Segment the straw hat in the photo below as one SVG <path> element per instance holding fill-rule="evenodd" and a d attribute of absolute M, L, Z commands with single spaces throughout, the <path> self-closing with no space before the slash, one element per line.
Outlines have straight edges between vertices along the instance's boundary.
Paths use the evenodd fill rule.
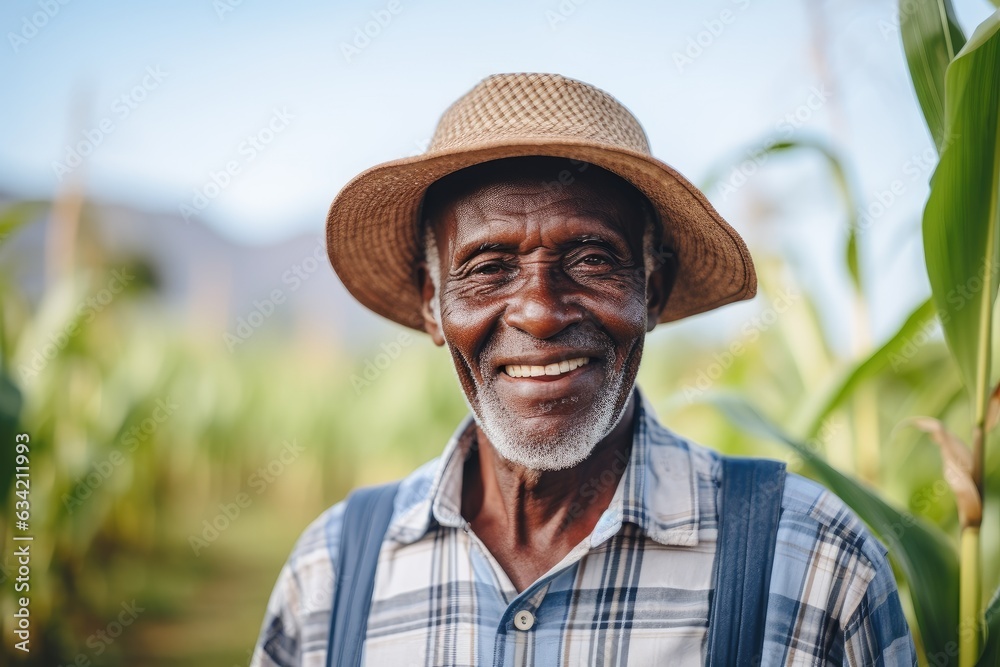
<path fill-rule="evenodd" d="M 741 237 L 721 218 L 702 193 L 674 169 L 651 156 L 645 132 L 635 117 L 614 98 L 593 86 L 554 74 L 501 74 L 486 78 L 449 108 L 442 116 L 426 153 L 374 166 L 351 180 L 332 201 L 327 221 L 327 250 L 334 269 L 351 294 L 371 310 L 405 326 L 422 330 L 421 299 L 414 268 L 423 256 L 419 216 L 423 194 L 433 182 L 460 169 L 491 160 L 520 156 L 566 157 L 591 163 L 623 177 L 649 198 L 664 226 L 664 238 L 677 256 L 677 278 L 660 322 L 673 321 L 755 295 L 756 279 L 751 257 Z"/>

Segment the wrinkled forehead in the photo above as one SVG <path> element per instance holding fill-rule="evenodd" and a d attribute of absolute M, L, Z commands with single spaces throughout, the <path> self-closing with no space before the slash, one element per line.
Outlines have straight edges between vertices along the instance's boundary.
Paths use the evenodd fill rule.
<path fill-rule="evenodd" d="M 600 232 L 619 235 L 638 248 L 650 214 L 643 197 L 634 187 L 615 175 L 590 164 L 554 158 L 520 158 L 499 161 L 460 172 L 438 182 L 429 190 L 424 203 L 425 224 L 433 225 L 435 234 L 448 245 L 457 238 L 472 234 L 479 238 L 492 232 L 507 235 L 520 233 L 549 237 L 557 237 L 590 232 Z"/>

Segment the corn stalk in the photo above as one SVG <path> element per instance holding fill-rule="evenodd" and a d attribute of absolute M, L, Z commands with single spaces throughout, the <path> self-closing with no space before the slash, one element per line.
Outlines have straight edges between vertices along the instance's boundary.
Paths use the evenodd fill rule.
<path fill-rule="evenodd" d="M 931 181 L 931 191 L 923 216 L 924 247 L 933 300 L 939 313 L 946 340 L 972 398 L 974 417 L 971 432 L 971 450 L 941 445 L 948 481 L 956 496 L 961 526 L 959 606 L 959 666 L 970 667 L 977 664 L 981 649 L 983 621 L 980 563 L 980 534 L 983 492 L 983 468 L 991 385 L 991 326 L 1000 273 L 1000 93 L 1000 11 L 986 20 L 948 64 L 943 81 L 943 123 L 933 122 L 916 76 L 914 81 L 941 156 Z M 947 3 L 929 2 L 925 4 L 942 19 L 952 16 Z M 953 31 L 942 21 L 938 29 L 946 46 L 953 44 Z M 944 443 L 940 435 L 934 438 L 940 444 Z M 904 45 L 908 34 L 904 26 Z"/>

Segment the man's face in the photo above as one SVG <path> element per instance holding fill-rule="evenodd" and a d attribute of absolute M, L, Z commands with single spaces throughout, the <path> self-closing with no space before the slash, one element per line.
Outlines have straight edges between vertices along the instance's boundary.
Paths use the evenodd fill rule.
<path fill-rule="evenodd" d="M 654 271 L 648 293 L 643 257 L 644 218 L 641 207 L 605 175 L 593 173 L 566 186 L 546 187 L 544 180 L 496 179 L 462 196 L 446 199 L 434 221 L 440 262 L 439 322 L 433 317 L 433 286 L 424 281 L 426 327 L 438 344 L 447 343 L 466 397 L 484 433 L 502 457 L 534 470 L 558 470 L 578 465 L 615 426 L 626 408 L 640 362 L 645 333 L 654 325 L 665 300 L 663 277 Z"/>

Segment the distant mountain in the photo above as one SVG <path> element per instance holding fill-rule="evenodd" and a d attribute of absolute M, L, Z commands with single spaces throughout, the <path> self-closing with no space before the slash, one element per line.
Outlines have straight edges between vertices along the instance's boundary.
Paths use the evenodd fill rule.
<path fill-rule="evenodd" d="M 216 331 L 229 347 L 239 347 L 241 334 L 289 326 L 312 339 L 329 340 L 355 348 L 373 346 L 396 335 L 394 325 L 367 311 L 350 296 L 327 262 L 321 226 L 314 235 L 300 235 L 272 245 L 252 246 L 230 241 L 195 219 L 187 223 L 179 215 L 166 212 L 145 211 L 121 205 L 88 201 L 83 208 L 78 238 L 80 248 L 93 238 L 110 256 L 125 262 L 142 261 L 151 266 L 164 307 L 180 315 L 194 318 L 197 327 Z M 37 301 L 44 287 L 47 234 L 51 224 L 50 206 L 44 206 L 38 219 L 14 233 L 0 245 L 0 265 L 4 273 L 12 274 L 28 296 Z M 0 193 L 0 209 L 18 201 Z"/>

